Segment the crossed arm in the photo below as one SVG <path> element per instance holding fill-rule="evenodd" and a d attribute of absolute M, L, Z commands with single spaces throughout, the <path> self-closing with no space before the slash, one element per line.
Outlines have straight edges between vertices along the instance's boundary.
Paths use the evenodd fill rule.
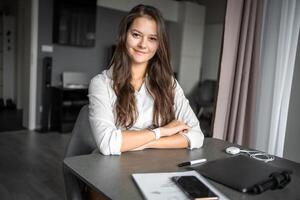
<path fill-rule="evenodd" d="M 122 135 L 121 152 L 138 150 L 142 150 L 148 148 L 184 148 L 188 147 L 188 142 L 186 138 L 182 134 L 188 131 L 189 127 L 182 122 L 177 120 L 173 120 L 173 121 L 166 125 L 167 126 L 160 127 L 161 138 L 158 140 L 155 139 L 155 134 L 151 130 L 145 129 L 137 131 L 122 131 Z"/>

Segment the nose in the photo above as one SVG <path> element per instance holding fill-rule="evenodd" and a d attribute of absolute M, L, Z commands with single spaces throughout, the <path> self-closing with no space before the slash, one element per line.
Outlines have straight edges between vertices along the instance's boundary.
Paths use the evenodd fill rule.
<path fill-rule="evenodd" d="M 139 47 L 142 48 L 146 48 L 146 38 L 144 37 L 143 36 L 138 44 Z"/>

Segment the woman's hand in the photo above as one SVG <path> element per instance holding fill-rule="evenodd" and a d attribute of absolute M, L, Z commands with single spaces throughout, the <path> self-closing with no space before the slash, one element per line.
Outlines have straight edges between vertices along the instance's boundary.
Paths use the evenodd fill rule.
<path fill-rule="evenodd" d="M 164 137 L 174 135 L 178 133 L 184 133 L 188 131 L 190 127 L 185 124 L 184 122 L 178 120 L 174 120 L 172 121 L 168 124 L 162 127 L 160 127 L 160 131 L 161 137 Z"/>

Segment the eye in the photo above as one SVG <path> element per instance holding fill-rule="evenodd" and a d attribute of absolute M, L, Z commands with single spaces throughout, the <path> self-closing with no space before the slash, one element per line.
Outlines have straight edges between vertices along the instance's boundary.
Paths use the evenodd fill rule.
<path fill-rule="evenodd" d="M 150 37 L 149 40 L 154 42 L 158 40 L 157 39 L 156 37 Z"/>
<path fill-rule="evenodd" d="M 135 32 L 133 32 L 132 35 L 134 38 L 139 38 L 140 36 L 140 34 Z"/>

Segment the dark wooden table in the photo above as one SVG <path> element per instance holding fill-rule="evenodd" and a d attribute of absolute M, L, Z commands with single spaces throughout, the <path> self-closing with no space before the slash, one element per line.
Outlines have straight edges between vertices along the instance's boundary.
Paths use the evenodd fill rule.
<path fill-rule="evenodd" d="M 188 169 L 177 167 L 177 164 L 185 161 L 203 158 L 207 158 L 207 161 L 222 158 L 228 157 L 231 155 L 226 154 L 224 149 L 232 144 L 221 140 L 210 138 L 205 138 L 204 145 L 201 149 L 193 150 L 182 149 L 174 150 L 158 150 L 154 149 L 141 151 L 124 153 L 120 156 L 105 156 L 96 153 L 88 155 L 66 158 L 64 161 L 64 165 L 68 168 L 80 179 L 88 185 L 100 193 L 111 199 L 126 199 L 130 200 L 137 199 L 142 199 L 142 195 L 132 179 L 131 174 L 135 173 L 156 172 L 169 172 L 184 171 Z M 211 183 L 230 199 L 262 199 L 266 200 L 270 199 L 279 200 L 293 200 L 300 199 L 300 164 L 284 159 L 276 157 L 276 159 L 270 163 L 278 167 L 282 167 L 293 171 L 292 180 L 283 190 L 270 190 L 258 195 L 244 194 L 210 180 Z"/>

